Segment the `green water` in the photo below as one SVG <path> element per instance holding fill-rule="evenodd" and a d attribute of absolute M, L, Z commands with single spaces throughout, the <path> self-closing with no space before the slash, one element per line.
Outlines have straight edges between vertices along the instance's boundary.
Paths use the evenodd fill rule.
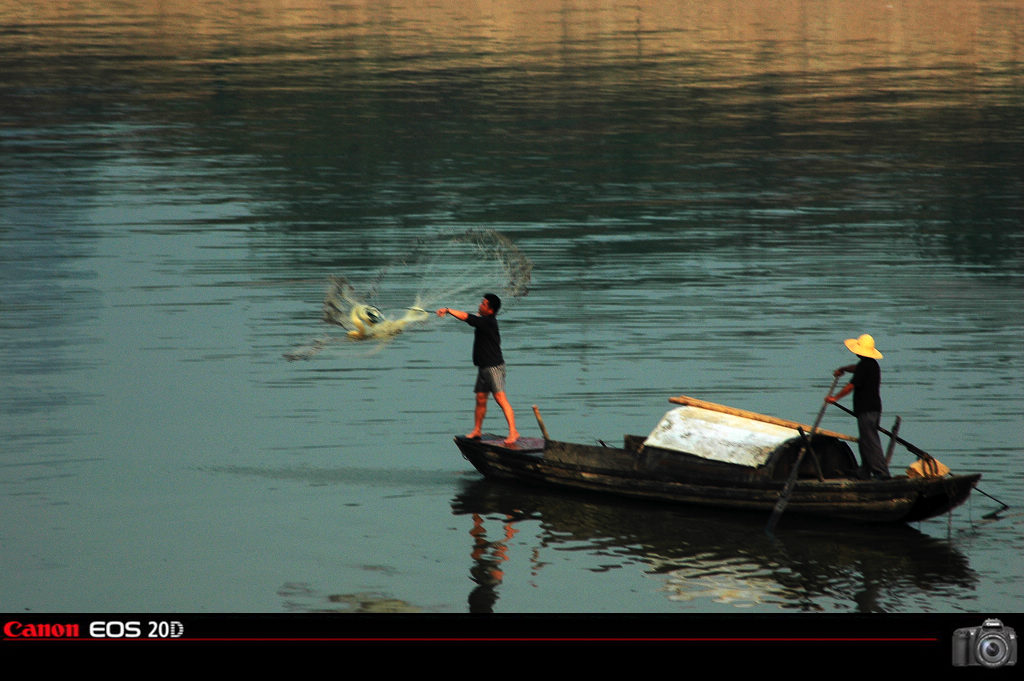
<path fill-rule="evenodd" d="M 0 1 L 0 432 L 0 607 L 6 611 L 349 612 L 376 608 L 420 612 L 971 612 L 1020 609 L 1022 418 L 1024 72 L 1020 4 L 997 0 L 927 3 L 720 2 L 703 3 L 351 4 L 138 2 L 80 2 L 53 8 Z M 884 423 L 903 417 L 901 434 L 957 471 L 983 473 L 981 488 L 1012 507 L 1001 522 L 981 522 L 998 505 L 979 494 L 951 515 L 902 529 L 829 531 L 794 527 L 780 537 L 787 551 L 763 544 L 762 520 L 572 498 L 483 484 L 450 441 L 471 427 L 473 374 L 468 329 L 436 317 L 376 350 L 335 340 L 343 331 L 320 321 L 329 276 L 406 292 L 419 283 L 380 274 L 425 239 L 468 228 L 497 229 L 533 262 L 530 293 L 500 315 L 511 397 L 524 433 L 537 434 L 529 406 L 537 403 L 554 438 L 592 442 L 650 430 L 679 392 L 806 422 L 816 413 L 834 368 L 852 360 L 841 341 L 869 331 L 882 351 Z M 285 353 L 323 337 L 330 342 L 307 361 L 287 361 Z M 849 418 L 833 410 L 822 427 L 851 431 Z M 440 304 L 473 310 L 482 290 Z M 486 424 L 504 426 L 494 406 Z"/>

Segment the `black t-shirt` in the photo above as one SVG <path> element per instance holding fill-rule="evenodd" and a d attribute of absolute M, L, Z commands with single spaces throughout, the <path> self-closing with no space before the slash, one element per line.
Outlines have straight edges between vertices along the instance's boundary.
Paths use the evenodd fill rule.
<path fill-rule="evenodd" d="M 854 412 L 858 414 L 883 411 L 880 395 L 880 368 L 878 363 L 874 358 L 861 357 L 851 380 L 854 386 Z"/>
<path fill-rule="evenodd" d="M 474 366 L 489 367 L 498 366 L 504 363 L 501 347 L 500 335 L 496 318 L 492 315 L 481 316 L 470 314 L 465 321 L 474 328 L 473 359 Z"/>

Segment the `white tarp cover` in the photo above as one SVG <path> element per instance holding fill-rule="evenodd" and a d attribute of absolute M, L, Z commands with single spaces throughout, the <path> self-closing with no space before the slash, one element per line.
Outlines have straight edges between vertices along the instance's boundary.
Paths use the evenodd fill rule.
<path fill-rule="evenodd" d="M 772 452 L 786 441 L 799 436 L 799 432 L 795 429 L 724 413 L 691 406 L 684 406 L 668 411 L 645 441 L 645 445 L 690 454 L 711 460 L 757 468 L 764 464 Z"/>

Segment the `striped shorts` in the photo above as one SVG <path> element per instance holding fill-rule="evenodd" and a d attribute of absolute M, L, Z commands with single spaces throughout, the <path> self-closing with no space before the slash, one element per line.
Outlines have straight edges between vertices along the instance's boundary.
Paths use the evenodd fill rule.
<path fill-rule="evenodd" d="M 477 393 L 490 393 L 497 394 L 505 391 L 506 369 L 505 364 L 488 367 L 479 367 L 474 392 Z"/>

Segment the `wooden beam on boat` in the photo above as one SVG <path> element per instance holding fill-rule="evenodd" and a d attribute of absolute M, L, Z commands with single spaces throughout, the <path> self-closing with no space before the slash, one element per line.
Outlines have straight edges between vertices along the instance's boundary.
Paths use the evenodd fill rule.
<path fill-rule="evenodd" d="M 671 403 L 700 408 L 773 424 L 797 430 L 801 428 L 810 431 L 810 426 L 797 422 L 714 403 L 683 395 L 668 398 Z M 814 429 L 816 434 L 829 436 L 853 442 L 857 441 L 856 437 L 836 432 L 820 429 Z"/>
<path fill-rule="evenodd" d="M 549 435 L 539 411 L 537 404 L 532 406 L 536 419 L 545 441 L 551 440 L 550 439 Z"/>
<path fill-rule="evenodd" d="M 890 434 L 890 441 L 887 449 L 886 458 L 886 463 L 888 466 L 891 462 L 901 423 L 901 416 L 896 416 L 895 422 Z"/>

